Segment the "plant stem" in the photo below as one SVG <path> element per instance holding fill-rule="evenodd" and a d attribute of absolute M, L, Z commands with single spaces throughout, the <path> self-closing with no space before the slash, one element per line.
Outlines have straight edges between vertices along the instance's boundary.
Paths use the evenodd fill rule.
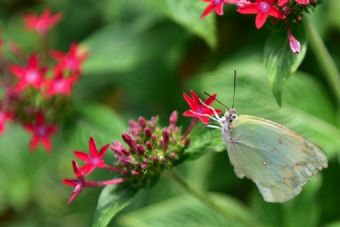
<path fill-rule="evenodd" d="M 340 74 L 338 69 L 333 59 L 330 54 L 314 24 L 307 14 L 304 19 L 305 25 L 311 48 L 313 50 L 314 54 L 320 65 L 320 66 L 324 72 L 325 75 L 328 83 L 331 88 L 332 88 L 334 93 L 335 93 L 338 104 L 340 104 Z"/>
<path fill-rule="evenodd" d="M 198 122 L 198 119 L 194 118 L 190 123 L 190 124 L 186 130 L 185 131 L 182 137 L 182 140 L 186 139 L 186 138 L 190 133 L 194 127 L 195 127 Z"/>
<path fill-rule="evenodd" d="M 193 188 L 182 178 L 173 171 L 170 171 L 170 174 L 173 180 L 186 191 L 186 192 L 200 201 L 208 207 L 213 210 L 220 214 L 228 220 L 233 220 L 239 222 L 237 223 L 244 224 L 245 226 L 260 227 L 265 227 L 253 221 L 245 219 L 244 218 L 239 216 L 234 213 L 227 210 L 214 201 L 211 197 Z"/>

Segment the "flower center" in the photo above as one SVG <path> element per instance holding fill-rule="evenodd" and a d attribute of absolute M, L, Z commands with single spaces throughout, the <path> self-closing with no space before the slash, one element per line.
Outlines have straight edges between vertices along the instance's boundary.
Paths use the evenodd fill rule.
<path fill-rule="evenodd" d="M 268 2 L 262 1 L 259 3 L 259 8 L 260 12 L 265 13 L 269 12 L 269 11 L 271 7 L 271 6 Z"/>
<path fill-rule="evenodd" d="M 212 0 L 212 3 L 215 5 L 219 5 L 221 2 L 222 1 L 224 0 Z"/>
<path fill-rule="evenodd" d="M 36 128 L 36 134 L 39 136 L 45 136 L 47 131 L 45 126 L 40 126 Z"/>
<path fill-rule="evenodd" d="M 73 69 L 75 67 L 76 63 L 76 61 L 72 58 L 67 58 L 65 62 L 67 68 L 69 69 Z"/>
<path fill-rule="evenodd" d="M 91 163 L 95 165 L 97 165 L 100 161 L 101 160 L 97 157 L 92 157 L 91 159 Z"/>
<path fill-rule="evenodd" d="M 26 74 L 26 78 L 25 76 L 26 81 L 30 83 L 34 83 L 38 80 L 38 76 L 39 76 L 37 72 L 35 71 L 28 71 Z"/>
<path fill-rule="evenodd" d="M 55 91 L 60 92 L 64 91 L 65 89 L 65 85 L 66 85 L 64 80 L 58 80 L 54 83 L 53 87 Z"/>

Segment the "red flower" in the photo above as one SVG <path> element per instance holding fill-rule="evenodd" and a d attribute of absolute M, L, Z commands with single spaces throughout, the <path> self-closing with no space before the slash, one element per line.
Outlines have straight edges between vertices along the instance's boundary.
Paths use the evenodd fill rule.
<path fill-rule="evenodd" d="M 36 121 L 35 124 L 25 124 L 24 127 L 26 130 L 33 134 L 32 137 L 30 144 L 30 149 L 32 150 L 36 149 L 39 143 L 43 143 L 42 144 L 47 152 L 51 151 L 52 147 L 50 139 L 51 135 L 56 133 L 57 129 L 56 125 L 52 124 L 46 124 L 44 115 L 42 113 L 38 113 L 36 117 Z"/>
<path fill-rule="evenodd" d="M 0 135 L 4 132 L 5 128 L 5 123 L 6 125 L 7 121 L 11 120 L 13 118 L 13 114 L 5 111 L 1 111 L 0 109 Z"/>
<path fill-rule="evenodd" d="M 44 10 L 40 16 L 39 16 L 32 14 L 26 14 L 24 17 L 26 27 L 31 30 L 34 30 L 39 33 L 39 35 L 43 36 L 54 26 L 60 21 L 62 14 L 61 12 L 57 13 L 53 15 L 51 14 L 50 10 Z"/>
<path fill-rule="evenodd" d="M 214 11 L 219 15 L 223 15 L 223 10 L 224 4 L 225 4 L 223 0 L 203 0 L 204 2 L 208 2 L 210 3 L 205 9 L 201 15 L 201 18 L 203 18 L 209 14 L 213 11 Z"/>
<path fill-rule="evenodd" d="M 74 84 L 78 78 L 78 75 L 73 75 L 66 77 L 65 78 L 61 70 L 56 70 L 54 78 L 45 81 L 46 91 L 46 96 L 50 96 L 58 94 L 69 95 L 71 94 L 73 87 Z"/>
<path fill-rule="evenodd" d="M 90 136 L 89 143 L 89 154 L 87 154 L 83 152 L 78 151 L 74 151 L 74 155 L 78 158 L 86 163 L 81 169 L 85 176 L 89 174 L 96 168 L 111 168 L 104 162 L 103 158 L 109 147 L 109 144 L 104 145 L 100 150 L 98 153 L 94 139 Z"/>
<path fill-rule="evenodd" d="M 59 67 L 62 69 L 70 70 L 72 72 L 76 73 L 80 73 L 80 68 L 83 61 L 88 57 L 88 53 L 84 51 L 81 51 L 76 43 L 73 43 L 67 53 L 63 53 L 59 51 L 55 51 L 57 50 L 51 52 L 52 57 L 58 61 L 59 63 Z"/>
<path fill-rule="evenodd" d="M 123 178 L 119 178 L 111 180 L 103 181 L 95 182 L 97 181 L 85 181 L 84 175 L 83 174 L 80 168 L 77 163 L 73 160 L 72 163 L 73 170 L 77 178 L 73 179 L 65 179 L 64 178 L 63 183 L 70 186 L 74 188 L 73 192 L 67 203 L 71 203 L 80 193 L 84 188 L 89 187 L 98 187 L 111 184 L 116 184 L 121 183 L 125 180 Z"/>
<path fill-rule="evenodd" d="M 252 3 L 239 7 L 237 11 L 242 14 L 257 14 L 255 24 L 256 24 L 256 28 L 259 29 L 264 25 L 268 17 L 271 16 L 278 19 L 285 19 L 286 17 L 284 13 L 280 11 L 280 9 L 275 6 L 274 7 L 275 0 L 256 0 L 256 2 Z"/>
<path fill-rule="evenodd" d="M 191 90 L 190 92 L 192 97 L 190 97 L 185 93 L 183 93 L 183 96 L 186 101 L 190 107 L 191 109 L 184 112 L 183 115 L 185 116 L 197 118 L 203 122 L 204 124 L 208 124 L 209 120 L 210 119 L 206 116 L 202 116 L 204 115 L 208 115 L 213 116 L 214 114 L 212 110 L 208 106 L 210 106 L 216 99 L 217 95 L 215 94 L 210 96 L 203 102 L 207 105 L 206 107 L 204 104 L 203 106 L 202 102 L 195 92 Z M 216 112 L 219 114 L 223 111 L 216 109 Z"/>
<path fill-rule="evenodd" d="M 10 69 L 11 73 L 18 77 L 20 81 L 16 84 L 15 91 L 18 92 L 26 88 L 27 87 L 31 86 L 39 90 L 42 85 L 44 76 L 47 70 L 46 68 L 40 68 L 39 65 L 39 60 L 37 55 L 36 54 L 32 54 L 28 60 L 26 67 L 23 67 L 15 65 L 10 65 Z"/>

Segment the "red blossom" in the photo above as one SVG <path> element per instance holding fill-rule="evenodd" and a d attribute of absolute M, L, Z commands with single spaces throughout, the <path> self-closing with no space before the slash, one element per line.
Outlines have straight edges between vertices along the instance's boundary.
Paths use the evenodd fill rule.
<path fill-rule="evenodd" d="M 69 70 L 74 73 L 80 73 L 80 70 L 82 62 L 88 57 L 88 53 L 85 51 L 81 51 L 78 45 L 79 44 L 73 43 L 67 53 L 60 52 L 55 50 L 51 52 L 51 56 L 60 63 L 59 64 L 58 68 L 59 67 L 62 69 Z"/>
<path fill-rule="evenodd" d="M 215 94 L 211 95 L 203 102 L 207 105 L 203 105 L 201 100 L 193 90 L 190 91 L 192 97 L 190 97 L 185 93 L 183 93 L 183 96 L 186 101 L 190 107 L 191 109 L 184 112 L 183 114 L 184 116 L 197 118 L 203 122 L 204 124 L 208 124 L 209 120 L 210 119 L 206 116 L 203 115 L 208 115 L 213 116 L 214 114 L 211 108 L 207 107 L 211 105 L 216 99 L 217 95 Z M 216 113 L 220 114 L 223 111 L 216 109 Z"/>
<path fill-rule="evenodd" d="M 74 155 L 81 160 L 86 163 L 81 169 L 85 176 L 86 175 L 90 174 L 95 168 L 111 168 L 104 162 L 103 158 L 108 149 L 110 145 L 108 144 L 104 145 L 100 150 L 99 152 L 98 152 L 94 139 L 90 136 L 89 143 L 89 154 L 79 151 L 74 151 Z"/>
<path fill-rule="evenodd" d="M 13 114 L 12 113 L 0 110 L 0 135 L 4 132 L 6 123 L 12 119 L 13 118 Z"/>
<path fill-rule="evenodd" d="M 70 95 L 72 91 L 74 84 L 77 80 L 79 78 L 78 75 L 71 75 L 67 77 L 64 76 L 62 71 L 61 71 L 57 69 L 54 77 L 50 79 L 45 81 L 46 90 L 45 94 L 47 95 L 45 96 L 50 96 L 59 94 L 66 95 Z"/>
<path fill-rule="evenodd" d="M 56 133 L 57 129 L 57 126 L 53 124 L 46 124 L 44 115 L 42 113 L 38 113 L 36 117 L 36 120 L 34 124 L 30 124 L 30 123 L 24 125 L 24 127 L 28 132 L 32 133 L 32 137 L 29 148 L 32 150 L 36 149 L 40 142 L 42 144 L 46 151 L 50 152 L 52 148 L 52 145 L 50 139 L 51 136 Z"/>
<path fill-rule="evenodd" d="M 80 193 L 84 188 L 89 187 L 98 187 L 107 185 L 118 184 L 123 182 L 124 180 L 123 178 L 119 178 L 110 180 L 102 181 L 85 181 L 84 175 L 81 169 L 76 162 L 73 159 L 72 164 L 73 170 L 76 176 L 76 178 L 72 179 L 64 179 L 62 182 L 65 184 L 74 188 L 73 192 L 69 199 L 67 203 L 70 204 Z"/>
<path fill-rule="evenodd" d="M 278 19 L 285 19 L 286 17 L 284 13 L 277 7 L 274 5 L 276 0 L 256 0 L 256 2 L 252 3 L 239 7 L 237 11 L 242 14 L 256 14 L 256 18 L 255 23 L 257 29 L 260 29 L 265 23 L 268 17 L 271 16 Z"/>
<path fill-rule="evenodd" d="M 45 36 L 48 31 L 60 21 L 62 14 L 61 12 L 55 14 L 51 14 L 50 10 L 44 10 L 41 15 L 30 14 L 26 14 L 24 17 L 26 27 L 31 30 L 38 32 L 41 36 Z"/>
<path fill-rule="evenodd" d="M 223 10 L 224 4 L 235 4 L 239 6 L 241 6 L 248 3 L 248 1 L 244 0 L 204 0 L 202 1 L 210 3 L 205 9 L 201 15 L 201 18 L 203 18 L 207 16 L 209 14 L 214 11 L 219 15 L 223 15 Z"/>
<path fill-rule="evenodd" d="M 28 87 L 33 87 L 37 89 L 40 89 L 43 83 L 45 73 L 46 73 L 47 69 L 45 68 L 40 68 L 39 65 L 39 60 L 37 54 L 33 54 L 29 57 L 27 65 L 24 67 L 15 65 L 11 65 L 9 66 L 11 73 L 18 77 L 19 81 L 16 85 L 15 90 L 17 92 L 19 92 Z"/>

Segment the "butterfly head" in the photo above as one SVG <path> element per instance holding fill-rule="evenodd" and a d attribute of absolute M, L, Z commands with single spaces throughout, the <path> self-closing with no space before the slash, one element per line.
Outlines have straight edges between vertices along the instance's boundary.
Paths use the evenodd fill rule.
<path fill-rule="evenodd" d="M 223 117 L 220 118 L 220 123 L 224 128 L 229 129 L 231 124 L 237 117 L 237 113 L 235 109 L 232 108 L 227 110 L 226 111 Z"/>

